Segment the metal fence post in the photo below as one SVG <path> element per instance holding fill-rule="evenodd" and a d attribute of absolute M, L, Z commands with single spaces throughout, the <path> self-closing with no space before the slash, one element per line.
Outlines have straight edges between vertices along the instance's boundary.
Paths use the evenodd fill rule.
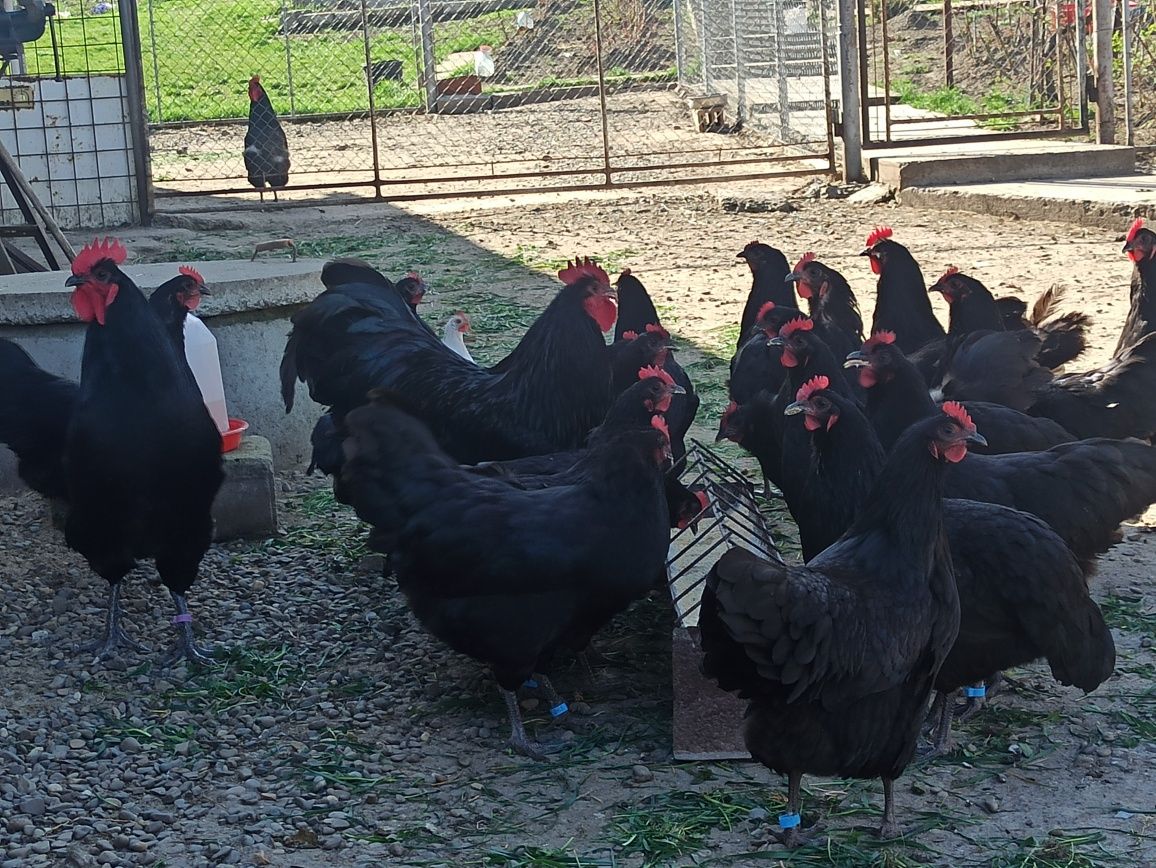
<path fill-rule="evenodd" d="M 709 93 L 713 86 L 713 77 L 711 71 L 710 53 L 708 31 L 707 6 L 706 0 L 698 0 L 699 24 L 702 58 L 702 73 L 704 92 Z"/>
<path fill-rule="evenodd" d="M 686 61 L 686 55 L 684 29 L 686 25 L 682 5 L 682 0 L 673 0 L 676 70 L 676 79 L 679 86 L 683 86 Z"/>
<path fill-rule="evenodd" d="M 286 62 L 286 80 L 290 107 L 289 112 L 290 116 L 296 116 L 295 90 L 293 79 L 293 73 L 291 43 L 288 30 L 286 15 L 286 3 L 282 0 L 280 20 L 282 33 L 284 39 Z"/>
<path fill-rule="evenodd" d="M 600 0 L 593 0 L 595 21 L 596 61 L 603 147 L 604 175 L 604 183 L 609 187 L 612 183 L 611 158 L 608 119 L 608 112 L 604 64 L 602 22 L 602 12 Z"/>
<path fill-rule="evenodd" d="M 142 226 L 151 226 L 154 211 L 154 202 L 149 151 L 149 141 L 142 62 L 142 52 L 136 0 L 118 0 L 118 11 L 125 70 L 124 77 L 131 135 L 138 217 Z"/>
<path fill-rule="evenodd" d="M 745 113 L 745 76 L 746 72 L 742 48 L 742 38 L 739 27 L 738 0 L 731 0 L 731 29 L 734 41 L 734 78 L 736 102 L 735 114 L 736 120 L 741 120 Z"/>
<path fill-rule="evenodd" d="M 1115 0 L 1094 0 L 1093 12 L 1094 56 L 1097 112 L 1096 125 L 1097 142 L 1103 144 L 1114 144 L 1116 140 L 1115 129 L 1115 99 L 1113 75 L 1113 56 L 1112 39 L 1114 27 Z"/>
<path fill-rule="evenodd" d="M 1122 18 L 1122 43 L 1124 78 L 1124 94 L 1125 128 L 1126 145 L 1130 146 L 1134 145 L 1134 133 L 1132 71 L 1131 18 L 1130 0 L 1121 0 L 1123 13 Z"/>
<path fill-rule="evenodd" d="M 417 17 L 419 24 L 419 35 L 421 43 L 422 63 L 421 77 L 425 98 L 425 108 L 427 112 L 433 112 L 436 108 L 437 103 L 436 84 L 436 63 L 434 49 L 434 35 L 433 20 L 430 7 L 430 0 L 416 0 Z"/>
<path fill-rule="evenodd" d="M 841 96 L 841 113 L 843 172 L 845 181 L 861 180 L 863 176 L 862 152 L 863 138 L 863 115 L 861 109 L 860 52 L 866 50 L 859 42 L 859 28 L 856 22 L 856 10 L 861 6 L 857 0 L 838 0 L 839 24 L 839 69 Z"/>
<path fill-rule="evenodd" d="M 1086 37 L 1085 30 L 1085 16 L 1086 5 L 1085 0 L 1075 0 L 1075 21 L 1073 25 L 1075 49 L 1075 65 L 1076 69 L 1075 84 L 1076 92 L 1079 96 L 1080 122 L 1081 128 L 1086 130 L 1089 125 L 1089 104 L 1086 83 L 1088 70 Z"/>
<path fill-rule="evenodd" d="M 774 37 L 775 66 L 778 89 L 779 117 L 780 121 L 780 137 L 783 142 L 789 141 L 790 133 L 789 84 L 786 71 L 785 44 L 784 34 L 785 22 L 782 0 L 771 0 L 772 26 Z"/>

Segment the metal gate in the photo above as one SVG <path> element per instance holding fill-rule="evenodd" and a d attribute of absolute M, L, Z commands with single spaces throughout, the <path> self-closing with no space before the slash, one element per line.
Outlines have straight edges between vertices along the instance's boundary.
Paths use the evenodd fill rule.
<path fill-rule="evenodd" d="M 153 177 L 158 205 L 173 196 L 256 194 L 246 179 L 242 153 L 249 105 L 247 79 L 258 74 L 287 134 L 292 167 L 282 199 L 309 199 L 310 191 L 343 189 L 350 193 L 392 199 L 529 190 L 651 184 L 827 171 L 833 168 L 829 74 L 833 28 L 830 0 L 396 0 L 335 0 L 324 5 L 305 0 L 140 0 L 140 26 Z"/>
<path fill-rule="evenodd" d="M 1086 133 L 1088 129 L 1087 45 L 1091 24 L 1089 0 L 859 0 L 861 105 L 865 147 L 899 144 L 921 144 L 997 138 L 1025 138 Z"/>

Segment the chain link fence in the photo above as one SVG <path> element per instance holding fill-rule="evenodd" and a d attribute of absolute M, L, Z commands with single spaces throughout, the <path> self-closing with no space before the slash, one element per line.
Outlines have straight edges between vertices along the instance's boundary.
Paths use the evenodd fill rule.
<path fill-rule="evenodd" d="M 1083 71 L 1086 67 L 1086 30 L 1077 24 L 1078 15 L 1086 13 L 1090 0 L 871 0 L 865 5 L 867 58 L 865 82 L 869 89 L 870 137 L 876 142 L 1002 133 L 1019 135 L 1085 128 L 1086 102 Z"/>
<path fill-rule="evenodd" d="M 1156 10 L 1151 3 L 1134 0 L 1122 0 L 1116 5 L 1113 38 L 1117 133 L 1117 141 L 1144 146 L 1156 146 L 1156 96 L 1149 85 L 1156 75 Z"/>
<path fill-rule="evenodd" d="M 131 84 L 126 74 L 124 43 L 117 3 L 58 0 L 52 14 L 33 4 L 5 20 L 0 39 L 0 139 L 14 158 L 36 196 L 64 229 L 77 229 L 137 222 L 141 212 L 141 188 L 137 179 L 144 172 L 135 147 L 146 148 L 141 128 L 133 123 Z M 5 186 L 0 193 L 0 222 L 11 225 L 30 223 Z"/>
<path fill-rule="evenodd" d="M 833 16 L 829 8 L 787 0 L 332 0 L 324 4 L 300 0 L 139 0 L 153 175 L 158 195 L 248 192 L 243 156 L 250 77 L 258 74 L 286 134 L 292 164 L 286 198 L 314 189 L 365 187 L 386 197 L 672 180 L 818 170 L 830 167 L 828 62 Z"/>

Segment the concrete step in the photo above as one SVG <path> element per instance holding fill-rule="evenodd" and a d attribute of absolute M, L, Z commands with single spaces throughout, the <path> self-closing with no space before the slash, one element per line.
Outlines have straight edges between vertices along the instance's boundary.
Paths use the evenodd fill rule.
<path fill-rule="evenodd" d="M 952 211 L 959 211 L 1032 220 L 1049 220 L 1124 232 L 1135 216 L 1156 217 L 1156 175 L 1130 174 L 1117 176 L 1052 180 L 1043 180 L 943 186 L 911 187 L 899 191 L 898 200 L 901 205 Z"/>
<path fill-rule="evenodd" d="M 1135 148 L 1045 140 L 975 142 L 952 145 L 949 139 L 937 145 L 900 148 L 868 153 L 872 179 L 896 189 L 1014 181 L 1118 176 L 1131 174 L 1135 167 Z"/>

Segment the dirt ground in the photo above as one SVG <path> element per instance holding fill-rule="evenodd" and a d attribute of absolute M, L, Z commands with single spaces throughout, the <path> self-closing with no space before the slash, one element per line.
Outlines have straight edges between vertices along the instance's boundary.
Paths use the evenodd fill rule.
<path fill-rule="evenodd" d="M 816 842 L 790 855 L 768 842 L 767 829 L 784 802 L 785 782 L 752 763 L 672 762 L 668 606 L 655 598 L 626 612 L 597 642 L 608 659 L 590 688 L 570 664 L 555 679 L 574 713 L 550 724 L 533 697 L 526 697 L 532 730 L 562 750 L 547 764 L 508 755 L 503 707 L 481 668 L 448 652 L 417 628 L 348 511 L 334 506 L 322 481 L 287 472 L 281 480 L 282 537 L 213 547 L 191 599 L 204 637 L 226 651 L 226 665 L 212 672 L 157 668 L 150 653 L 95 667 L 70 648 L 101 625 L 104 589 L 48 523 L 42 505 L 30 494 L 2 498 L 0 658 L 0 866 L 119 864 L 623 866 L 652 865 L 943 865 L 1037 866 L 1156 865 L 1156 689 L 1156 595 L 1150 513 L 1101 564 L 1093 589 L 1116 633 L 1117 674 L 1088 697 L 1056 685 L 1043 665 L 1017 670 L 1011 690 L 957 731 L 958 750 L 946 758 L 910 768 L 896 789 L 907 838 L 882 846 L 867 829 L 879 823 L 879 783 L 807 779 L 804 823 L 824 823 Z M 157 228 L 122 233 L 133 253 L 152 260 L 248 256 L 255 242 L 290 234 L 308 255 L 362 254 L 393 274 L 417 267 L 434 287 L 428 317 L 439 323 L 458 306 L 474 315 L 476 356 L 493 361 L 516 340 L 554 290 L 552 271 L 569 254 L 600 255 L 613 270 L 627 265 L 646 282 L 704 398 L 697 434 L 711 441 L 725 398 L 722 383 L 750 276 L 734 255 L 752 238 L 777 245 L 793 257 L 811 249 L 848 275 L 866 312 L 873 306 L 873 278 L 858 253 L 871 226 L 887 222 L 934 278 L 951 263 L 977 276 L 996 292 L 1031 296 L 1058 282 L 1070 288 L 1063 306 L 1094 315 L 1090 366 L 1106 360 L 1124 318 L 1130 269 L 1117 232 L 807 198 L 814 186 L 784 181 L 732 186 L 429 203 L 410 208 L 364 205 L 164 217 Z M 134 576 L 126 589 L 129 627 L 155 649 L 167 642 L 164 596 Z M 726 197 L 782 210 L 733 212 L 719 204 Z"/>

